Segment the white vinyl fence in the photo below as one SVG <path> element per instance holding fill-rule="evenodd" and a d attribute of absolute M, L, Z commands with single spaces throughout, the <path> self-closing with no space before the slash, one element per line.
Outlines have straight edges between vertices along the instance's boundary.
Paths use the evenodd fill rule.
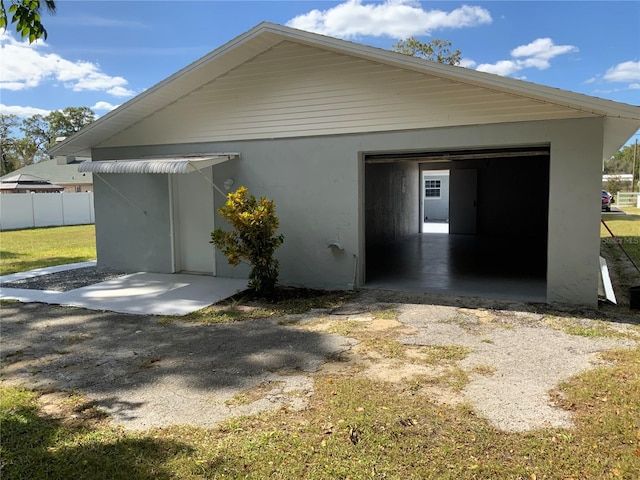
<path fill-rule="evenodd" d="M 79 193 L 40 193 L 0 194 L 0 230 L 6 230 L 39 227 L 90 224 L 95 222 L 94 213 L 93 192 L 83 192 Z"/>
<path fill-rule="evenodd" d="M 615 196 L 615 205 L 620 206 L 640 206 L 640 192 L 618 192 Z"/>

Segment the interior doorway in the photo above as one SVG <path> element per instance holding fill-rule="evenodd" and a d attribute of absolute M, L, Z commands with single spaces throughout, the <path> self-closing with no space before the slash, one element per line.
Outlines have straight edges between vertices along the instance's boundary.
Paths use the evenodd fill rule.
<path fill-rule="evenodd" d="M 441 234 L 449 234 L 449 228 L 450 177 L 450 170 L 423 170 L 421 167 L 422 177 L 422 194 L 423 198 L 422 203 L 422 233 Z"/>

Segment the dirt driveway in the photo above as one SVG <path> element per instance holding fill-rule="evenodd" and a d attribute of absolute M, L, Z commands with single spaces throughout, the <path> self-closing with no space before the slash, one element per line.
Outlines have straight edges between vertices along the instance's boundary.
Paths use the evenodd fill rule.
<path fill-rule="evenodd" d="M 456 372 L 466 377 L 460 385 L 424 382 L 420 392 L 435 402 L 454 403 L 467 402 L 501 430 L 521 431 L 548 426 L 571 426 L 570 413 L 555 406 L 549 393 L 560 381 L 599 364 L 598 352 L 618 347 L 632 348 L 640 338 L 640 330 L 632 321 L 604 322 L 562 314 L 536 313 L 532 306 L 509 304 L 498 309 L 470 303 L 437 305 L 399 296 L 364 292 L 339 309 L 314 311 L 308 314 L 216 325 L 166 321 L 161 317 L 128 315 L 36 304 L 7 303 L 2 306 L 2 381 L 12 383 L 22 383 L 48 391 L 76 391 L 89 397 L 127 429 L 144 429 L 181 423 L 211 427 L 232 416 L 245 415 L 278 408 L 303 409 L 314 390 L 314 376 L 320 373 L 334 375 L 363 375 L 388 382 L 410 382 L 415 378 L 439 378 Z M 452 362 L 423 362 L 429 346 L 454 346 L 461 355 Z M 391 354 L 381 355 L 368 347 L 382 342 Z"/>

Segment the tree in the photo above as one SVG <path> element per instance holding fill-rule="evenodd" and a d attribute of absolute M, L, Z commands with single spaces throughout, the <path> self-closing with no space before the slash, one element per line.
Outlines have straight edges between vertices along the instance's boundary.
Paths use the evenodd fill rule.
<path fill-rule="evenodd" d="M 12 132 L 19 124 L 19 119 L 16 115 L 8 114 L 0 114 L 0 175 L 4 175 L 11 172 L 17 168 L 12 154 L 14 143 L 16 139 L 13 137 Z"/>
<path fill-rule="evenodd" d="M 34 142 L 30 138 L 23 137 L 14 141 L 12 148 L 9 152 L 13 160 L 14 165 L 18 168 L 37 163 L 38 155 L 38 149 Z"/>
<path fill-rule="evenodd" d="M 248 196 L 247 187 L 241 187 L 235 192 L 228 194 L 227 201 L 218 211 L 223 218 L 231 224 L 233 230 L 227 231 L 217 228 L 211 235 L 211 243 L 221 250 L 231 265 L 236 266 L 243 260 L 247 260 L 251 266 L 251 271 L 249 277 L 249 288 L 253 289 L 258 293 L 269 297 L 273 295 L 279 272 L 279 262 L 274 256 L 276 249 L 282 244 L 284 237 L 276 234 L 280 222 L 275 214 L 275 203 L 263 197 L 258 201 L 253 195 Z"/>
<path fill-rule="evenodd" d="M 604 174 L 620 174 L 624 173 L 628 174 L 633 173 L 634 144 L 623 147 L 610 158 L 604 162 Z M 637 153 L 640 157 L 640 152 Z"/>
<path fill-rule="evenodd" d="M 40 114 L 36 114 L 28 118 L 24 119 L 20 128 L 24 134 L 26 138 L 30 139 L 36 147 L 37 151 L 37 154 L 35 159 L 36 163 L 41 160 L 48 158 L 48 149 L 52 140 L 50 136 L 50 127 L 48 119 Z"/>
<path fill-rule="evenodd" d="M 616 194 L 621 191 L 623 192 L 628 190 L 629 182 L 625 182 L 618 176 L 613 176 L 607 180 L 606 185 L 606 190 L 612 194 Z"/>
<path fill-rule="evenodd" d="M 415 37 L 411 37 L 400 41 L 392 46 L 393 50 L 400 53 L 446 64 L 453 65 L 459 65 L 461 60 L 461 54 L 460 50 L 455 50 L 452 54 L 450 49 L 451 41 L 436 39 L 426 43 L 418 41 Z"/>
<path fill-rule="evenodd" d="M 95 114 L 89 107 L 67 107 L 61 111 L 53 111 L 46 116 L 37 114 L 25 119 L 22 123 L 21 129 L 27 138 L 29 138 L 37 147 L 35 162 L 48 158 L 48 150 L 55 142 L 56 138 L 70 136 L 95 120 Z"/>
<path fill-rule="evenodd" d="M 95 113 L 88 107 L 68 107 L 60 111 L 52 111 L 46 118 L 49 123 L 49 143 L 54 142 L 56 138 L 69 136 L 77 132 L 83 127 L 95 121 Z"/>
<path fill-rule="evenodd" d="M 23 38 L 28 38 L 30 44 L 41 38 L 47 39 L 47 32 L 41 21 L 41 12 L 43 5 L 49 13 L 54 14 L 56 10 L 55 0 L 12 0 L 8 9 L 6 8 L 4 0 L 0 0 L 0 28 L 5 30 L 10 23 L 15 23 L 15 30 Z M 11 22 L 9 22 L 9 15 L 11 15 Z"/>

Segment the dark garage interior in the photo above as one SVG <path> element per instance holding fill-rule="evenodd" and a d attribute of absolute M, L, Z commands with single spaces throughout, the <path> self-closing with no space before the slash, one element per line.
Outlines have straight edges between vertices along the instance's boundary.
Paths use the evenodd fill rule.
<path fill-rule="evenodd" d="M 546 301 L 546 279 L 549 189 L 549 145 L 523 148 L 392 154 L 388 153 L 365 156 L 365 233 L 366 239 L 365 288 L 372 288 L 535 301 Z M 449 233 L 422 233 L 421 203 L 423 199 L 422 171 L 448 170 L 450 174 L 449 217 Z"/>

